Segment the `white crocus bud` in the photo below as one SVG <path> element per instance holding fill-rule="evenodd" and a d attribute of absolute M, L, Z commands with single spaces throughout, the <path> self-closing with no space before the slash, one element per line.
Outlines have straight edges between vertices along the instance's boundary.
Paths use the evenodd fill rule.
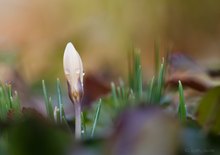
<path fill-rule="evenodd" d="M 68 85 L 69 95 L 72 102 L 76 103 L 80 103 L 81 100 L 83 95 L 83 74 L 84 76 L 83 69 L 83 65 L 80 56 L 74 47 L 72 43 L 68 43 L 65 49 L 63 60 L 64 70 Z"/>

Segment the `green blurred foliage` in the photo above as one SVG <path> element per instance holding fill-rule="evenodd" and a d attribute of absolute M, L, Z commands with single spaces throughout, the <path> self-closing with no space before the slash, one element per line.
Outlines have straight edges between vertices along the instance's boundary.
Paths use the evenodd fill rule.
<path fill-rule="evenodd" d="M 45 155 L 51 154 L 56 155 L 62 155 L 67 154 L 67 150 L 69 145 L 71 141 L 71 139 L 70 135 L 60 129 L 49 123 L 34 116 L 26 116 L 22 122 L 19 122 L 15 124 L 8 130 L 7 135 L 8 147 L 8 151 L 10 155 L 40 155 L 38 154 Z"/>
<path fill-rule="evenodd" d="M 210 90 L 204 95 L 199 103 L 196 115 L 197 115 L 198 122 L 203 126 L 205 132 L 207 132 L 211 131 L 217 133 L 215 134 L 219 134 L 220 132 L 220 88 L 219 86 Z"/>

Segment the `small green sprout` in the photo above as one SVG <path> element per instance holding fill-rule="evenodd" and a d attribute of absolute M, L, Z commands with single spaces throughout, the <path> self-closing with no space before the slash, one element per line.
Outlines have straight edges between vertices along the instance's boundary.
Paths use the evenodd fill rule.
<path fill-rule="evenodd" d="M 13 94 L 12 89 L 12 88 L 10 84 L 0 84 L 0 120 L 5 121 L 9 118 L 14 120 L 15 119 L 19 118 L 19 117 L 21 113 L 20 104 L 17 91 L 16 90 Z M 10 112 L 12 114 L 10 117 Z"/>
<path fill-rule="evenodd" d="M 179 81 L 179 87 L 178 85 L 179 95 L 179 99 L 178 114 L 179 118 L 183 123 L 186 119 L 187 113 L 185 101 L 184 97 L 183 88 L 181 81 Z"/>

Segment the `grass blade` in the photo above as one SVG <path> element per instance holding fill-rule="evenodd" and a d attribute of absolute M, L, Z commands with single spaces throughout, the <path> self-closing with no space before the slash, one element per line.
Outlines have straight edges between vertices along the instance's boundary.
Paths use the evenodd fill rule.
<path fill-rule="evenodd" d="M 65 116 L 64 111 L 62 99 L 61 86 L 60 81 L 61 80 L 57 79 L 57 93 L 58 99 L 59 111 L 60 123 L 62 123 L 62 117 Z"/>
<path fill-rule="evenodd" d="M 120 101 L 121 104 L 122 98 L 122 94 L 121 89 L 118 85 L 116 91 L 119 101 Z"/>
<path fill-rule="evenodd" d="M 4 88 L 2 85 L 0 88 L 0 118 L 1 120 L 5 120 L 7 117 L 7 112 L 8 110 L 7 106 L 7 102 L 5 102 L 6 100 L 5 99 Z"/>
<path fill-rule="evenodd" d="M 155 78 L 154 75 L 150 83 L 150 86 L 148 94 L 148 100 L 147 98 L 148 102 L 148 103 L 152 104 L 152 103 L 154 96 L 155 92 L 154 94 L 155 79 Z"/>
<path fill-rule="evenodd" d="M 7 84 L 6 87 L 8 93 L 9 103 L 10 108 L 14 107 L 12 106 L 13 100 L 12 93 L 12 89 L 11 84 Z"/>
<path fill-rule="evenodd" d="M 181 81 L 179 81 L 179 88 L 178 86 L 179 92 L 179 101 L 178 114 L 179 118 L 183 123 L 186 119 L 186 116 L 187 112 L 184 98 L 183 87 Z"/>
<path fill-rule="evenodd" d="M 45 82 L 46 81 L 42 80 L 42 85 L 43 91 L 45 102 L 45 104 L 47 112 L 48 117 L 52 120 L 54 120 L 53 112 L 52 99 L 50 98 L 48 98 L 47 90 L 46 87 Z"/>
<path fill-rule="evenodd" d="M 94 135 L 94 134 L 97 124 L 97 122 L 99 118 L 101 107 L 102 101 L 100 98 L 96 112 L 95 118 L 94 121 L 92 129 L 91 136 L 92 138 Z"/>
<path fill-rule="evenodd" d="M 124 83 L 122 79 L 119 79 L 119 83 L 121 91 L 122 99 L 124 103 L 126 100 L 126 94 L 125 87 Z"/>
<path fill-rule="evenodd" d="M 53 106 L 52 98 L 50 96 L 48 102 L 49 113 L 49 117 L 53 122 L 55 118 L 54 119 Z"/>
<path fill-rule="evenodd" d="M 112 90 L 111 95 L 112 95 L 115 107 L 118 107 L 118 99 L 116 90 L 116 86 L 115 86 L 114 82 L 111 82 L 111 92 Z"/>
<path fill-rule="evenodd" d="M 142 70 L 141 65 L 139 65 L 138 72 L 138 80 L 137 78 L 138 84 L 138 98 L 141 99 L 143 90 L 142 85 Z"/>
<path fill-rule="evenodd" d="M 87 135 L 87 132 L 86 121 L 84 112 L 81 112 L 82 124 L 82 128 L 83 128 L 82 132 L 84 137 L 88 136 Z"/>
<path fill-rule="evenodd" d="M 133 77 L 134 72 L 133 74 L 133 70 L 134 64 L 133 66 L 134 62 L 133 63 L 134 59 L 134 51 L 132 47 L 132 50 L 128 52 L 128 73 L 129 87 L 132 88 L 133 88 L 134 83 L 133 85 L 134 82 L 133 81 L 134 79 L 133 80 L 134 75 Z"/>
<path fill-rule="evenodd" d="M 56 106 L 55 105 L 54 112 L 54 118 L 56 123 L 59 124 L 61 123 L 61 119 L 63 118 L 60 118 L 60 109 Z"/>
<path fill-rule="evenodd" d="M 49 101 L 46 88 L 45 82 L 46 81 L 42 80 L 42 84 L 43 92 L 45 101 L 46 111 L 47 109 L 47 114 L 49 114 L 49 110 L 48 103 Z"/>
<path fill-rule="evenodd" d="M 165 69 L 164 64 L 164 60 L 163 58 L 163 63 L 161 65 L 157 81 L 157 95 L 156 102 L 160 102 L 161 97 L 163 92 L 164 82 L 164 77 Z"/>

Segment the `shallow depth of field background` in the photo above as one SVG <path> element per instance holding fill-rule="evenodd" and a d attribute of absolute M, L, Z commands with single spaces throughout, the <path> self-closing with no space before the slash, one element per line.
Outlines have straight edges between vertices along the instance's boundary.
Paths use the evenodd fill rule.
<path fill-rule="evenodd" d="M 171 155 L 176 153 L 190 155 L 219 154 L 220 109 L 219 102 L 220 86 L 220 0 L 214 0 L 66 0 L 0 0 L 0 151 L 0 155 L 46 155 L 50 154 L 57 155 L 64 151 L 70 154 L 108 154 L 120 155 L 158 154 Z M 84 80 L 84 95 L 82 101 L 82 141 L 74 140 L 74 105 L 68 97 L 66 82 L 63 69 L 63 53 L 68 42 L 72 42 L 82 58 L 85 73 Z M 157 65 L 161 64 L 163 56 L 168 58 L 166 52 L 178 52 L 165 60 L 172 60 L 162 64 L 159 75 L 155 68 L 154 49 L 155 43 L 159 44 L 160 54 Z M 138 54 L 133 56 L 133 70 L 129 69 L 132 74 L 128 75 L 128 56 L 134 48 L 140 49 L 141 66 Z M 55 111 L 57 121 L 53 122 L 53 111 L 57 105 L 60 109 L 61 114 Z M 41 82 L 44 78 L 46 85 L 43 93 Z M 61 82 L 61 91 L 59 82 L 55 83 L 58 77 Z M 181 89 L 180 79 L 185 91 Z M 3 83 L 11 83 L 4 87 Z M 62 124 L 57 122 L 62 119 Z M 211 76 L 212 72 L 217 76 Z M 65 116 L 62 115 L 64 108 Z M 163 73 L 167 67 L 166 74 Z M 178 81 L 180 84 L 177 90 Z"/>
<path fill-rule="evenodd" d="M 134 47 L 140 48 L 142 52 L 142 61 L 145 69 L 143 74 L 146 78 L 152 75 L 153 71 L 153 55 L 154 41 L 158 40 L 162 53 L 169 47 L 174 51 L 182 52 L 186 53 L 200 64 L 210 68 L 215 67 L 220 67 L 220 62 L 217 60 L 220 55 L 220 1 L 214 0 L 210 1 L 200 0 L 189 1 L 171 0 L 90 0 L 46 0 L 31 1 L 29 0 L 0 0 L 0 80 L 7 81 L 11 75 L 15 76 L 15 82 L 18 73 L 20 79 L 30 86 L 36 85 L 42 79 L 54 82 L 57 77 L 63 79 L 62 58 L 64 49 L 67 42 L 72 41 L 82 57 L 86 74 L 93 74 L 105 78 L 106 76 L 112 78 L 126 75 L 127 66 L 127 51 Z"/>

